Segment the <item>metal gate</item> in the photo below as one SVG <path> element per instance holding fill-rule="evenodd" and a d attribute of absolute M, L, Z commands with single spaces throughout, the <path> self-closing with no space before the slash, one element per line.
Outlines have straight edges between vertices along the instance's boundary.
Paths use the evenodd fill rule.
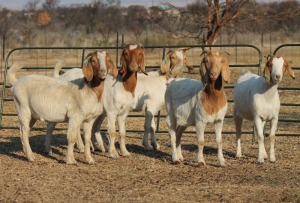
<path fill-rule="evenodd" d="M 11 50 L 8 54 L 5 61 L 5 65 L 1 103 L 0 125 L 2 129 L 17 129 L 19 124 L 13 102 L 9 85 L 7 85 L 6 76 L 7 69 L 15 62 L 23 62 L 25 68 L 19 75 L 34 74 L 52 75 L 52 71 L 57 59 L 64 59 L 67 65 L 66 69 L 82 66 L 82 60 L 89 50 L 95 50 L 99 49 L 108 51 L 111 56 L 116 59 L 116 64 L 119 65 L 118 54 L 123 47 L 33 47 L 31 48 L 20 48 Z M 227 45 L 221 45 L 203 46 L 197 45 L 193 46 L 189 45 L 185 46 L 145 46 L 146 66 L 147 70 L 158 69 L 161 61 L 162 57 L 166 51 L 181 47 L 191 47 L 187 52 L 187 56 L 190 64 L 195 68 L 199 68 L 201 59 L 200 55 L 204 47 L 209 47 L 212 49 L 218 49 L 230 53 L 227 57 L 230 66 L 232 70 L 232 80 L 230 84 L 225 86 L 225 89 L 229 104 L 228 112 L 224 124 L 223 134 L 231 134 L 235 133 L 232 114 L 233 102 L 232 95 L 234 84 L 240 74 L 246 69 L 259 74 L 262 62 L 262 53 L 258 48 L 252 45 L 236 44 L 229 44 Z M 143 132 L 144 120 L 143 122 L 144 112 L 131 112 L 128 117 L 126 123 L 127 132 Z M 163 108 L 156 116 L 157 128 L 156 133 L 168 133 L 164 122 L 165 112 Z M 249 123 L 244 129 L 243 133 L 248 134 L 252 134 L 252 124 Z M 41 122 L 36 124 L 34 129 L 39 130 L 45 130 L 45 123 Z M 199 74 L 192 74 L 186 73 L 182 76 L 200 79 Z M 127 123 L 137 122 L 139 127 L 132 128 Z M 188 128 L 186 133 L 195 133 L 193 129 Z M 60 125 L 57 129 L 66 129 L 66 125 Z M 214 130 L 208 129 L 205 133 L 214 133 Z M 136 119 L 131 121 L 131 119 Z"/>

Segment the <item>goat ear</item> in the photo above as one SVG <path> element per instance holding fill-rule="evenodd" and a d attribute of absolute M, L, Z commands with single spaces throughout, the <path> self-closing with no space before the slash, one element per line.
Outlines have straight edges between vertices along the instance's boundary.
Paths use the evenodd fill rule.
<path fill-rule="evenodd" d="M 171 64 L 170 59 L 170 53 L 172 52 L 170 52 L 165 55 L 167 56 L 164 56 L 164 58 L 161 63 L 160 69 L 162 73 L 165 73 L 170 72 L 170 62 Z"/>
<path fill-rule="evenodd" d="M 123 54 L 122 55 L 120 61 L 121 65 L 121 69 L 118 70 L 120 71 L 118 71 L 122 77 L 122 78 L 126 75 L 127 71 L 126 61 L 125 60 Z"/>
<path fill-rule="evenodd" d="M 230 81 L 230 79 L 231 71 L 226 59 L 223 57 L 221 61 L 222 63 L 222 67 L 221 71 L 222 77 L 224 81 L 224 82 L 229 83 Z"/>
<path fill-rule="evenodd" d="M 109 74 L 110 74 L 114 77 L 112 78 L 116 78 L 118 74 L 118 70 L 116 66 L 114 64 L 112 60 L 110 60 L 109 64 L 108 62 L 108 66 Z"/>
<path fill-rule="evenodd" d="M 144 54 L 142 54 L 141 62 L 140 62 L 139 66 L 142 72 L 145 73 L 145 63 Z"/>
<path fill-rule="evenodd" d="M 266 63 L 265 68 L 264 66 L 263 77 L 265 83 L 270 83 L 271 81 L 271 70 L 270 72 L 271 66 L 271 60 L 268 60 Z"/>
<path fill-rule="evenodd" d="M 88 61 L 84 67 L 83 66 L 82 70 L 84 77 L 88 80 L 86 81 L 91 81 L 93 78 L 93 69 L 90 61 Z"/>
<path fill-rule="evenodd" d="M 200 72 L 201 80 L 203 84 L 202 90 L 205 88 L 209 81 L 209 79 L 208 74 L 206 70 L 205 64 L 202 60 L 200 67 Z"/>
<path fill-rule="evenodd" d="M 284 59 L 284 64 L 285 70 L 287 70 L 289 75 L 294 79 L 295 79 L 295 76 L 293 71 L 289 63 L 285 60 Z"/>

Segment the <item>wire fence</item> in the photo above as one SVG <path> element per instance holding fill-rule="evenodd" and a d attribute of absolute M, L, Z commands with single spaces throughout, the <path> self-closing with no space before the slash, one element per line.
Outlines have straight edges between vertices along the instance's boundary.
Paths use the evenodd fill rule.
<path fill-rule="evenodd" d="M 25 47 L 14 49 L 8 52 L 5 61 L 1 84 L 2 88 L 1 101 L 0 124 L 2 129 L 18 129 L 18 120 L 14 106 L 10 88 L 6 80 L 6 71 L 12 64 L 17 62 L 24 64 L 24 70 L 19 73 L 18 77 L 28 74 L 41 74 L 51 76 L 53 68 L 59 59 L 63 59 L 66 65 L 66 69 L 78 67 L 82 67 L 83 59 L 88 52 L 100 49 L 109 52 L 110 56 L 115 59 L 115 63 L 119 66 L 119 56 L 122 46 L 117 46 L 113 47 Z M 173 46 L 145 46 L 146 66 L 147 71 L 158 69 L 163 55 L 166 51 L 181 47 L 191 47 L 187 52 L 187 56 L 190 64 L 195 68 L 199 68 L 201 59 L 200 55 L 204 47 L 211 47 L 211 49 L 218 49 L 228 53 L 227 58 L 229 65 L 232 70 L 231 83 L 225 86 L 225 89 L 229 104 L 228 112 L 225 119 L 223 133 L 226 134 L 235 134 L 235 129 L 232 115 L 233 103 L 233 87 L 239 76 L 246 71 L 250 71 L 259 74 L 264 60 L 261 50 L 255 46 L 244 44 L 226 44 L 222 45 L 202 46 L 199 45 Z M 279 131 L 276 135 L 300 135 L 300 110 L 299 106 L 300 96 L 299 97 L 300 85 L 299 80 L 293 81 L 285 77 L 285 80 L 281 83 L 279 88 L 282 105 L 279 118 Z M 299 66 L 294 66 L 300 63 L 300 50 L 295 52 L 295 49 L 300 49 L 300 44 L 294 45 L 284 45 L 280 50 L 275 49 L 274 54 L 277 54 L 283 51 L 287 57 L 287 61 L 292 61 L 293 67 L 296 73 L 296 79 L 299 74 Z M 131 112 L 128 117 L 126 124 L 127 132 L 143 132 L 144 120 L 144 112 Z M 167 127 L 164 119 L 166 116 L 165 107 L 156 115 L 157 133 L 167 133 Z M 252 134 L 252 122 L 245 122 L 243 134 Z M 199 74 L 190 74 L 186 71 L 183 76 L 196 79 L 200 79 Z M 33 129 L 41 129 L 45 130 L 46 125 L 42 122 L 38 122 Z M 186 133 L 195 133 L 193 127 L 187 129 Z M 213 128 L 208 127 L 206 133 L 214 133 Z M 67 125 L 61 124 L 57 129 L 65 129 Z M 282 49 L 289 49 L 288 51 Z"/>

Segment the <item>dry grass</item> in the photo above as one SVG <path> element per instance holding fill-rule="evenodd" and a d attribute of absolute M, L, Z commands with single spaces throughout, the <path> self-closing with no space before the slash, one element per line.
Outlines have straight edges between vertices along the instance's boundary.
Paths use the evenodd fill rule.
<path fill-rule="evenodd" d="M 132 156 L 115 159 L 108 158 L 106 153 L 95 152 L 93 156 L 97 164 L 93 166 L 86 164 L 83 154 L 75 152 L 75 157 L 78 162 L 77 166 L 64 165 L 66 150 L 66 130 L 55 131 L 53 143 L 53 155 L 48 156 L 43 153 L 44 131 L 33 131 L 30 141 L 37 160 L 33 163 L 27 162 L 23 153 L 18 130 L 1 129 L 0 134 L 0 197 L 0 202 L 162 202 L 300 202 L 300 179 L 299 150 L 300 142 L 299 137 L 288 136 L 277 137 L 276 148 L 277 163 L 273 164 L 267 161 L 261 165 L 256 163 L 258 151 L 257 144 L 252 144 L 250 135 L 243 135 L 242 142 L 243 158 L 239 160 L 235 159 L 235 136 L 232 132 L 223 136 L 223 147 L 227 166 L 223 168 L 218 166 L 216 145 L 214 135 L 207 133 L 204 154 L 207 166 L 202 168 L 195 167 L 196 147 L 196 139 L 194 133 L 185 133 L 183 139 L 183 155 L 185 159 L 184 163 L 180 165 L 171 165 L 169 138 L 167 134 L 161 133 L 157 135 L 161 148 L 157 151 L 145 151 L 142 146 L 142 133 L 127 132 L 127 146 Z M 81 52 L 75 51 L 68 51 L 64 52 L 52 51 L 47 54 L 47 67 L 53 67 L 57 59 L 64 58 L 68 66 L 81 66 Z M 13 55 L 10 64 L 16 62 L 23 62 L 27 66 L 46 66 L 45 50 L 36 53 L 20 52 Z M 232 54 L 228 57 L 230 64 L 241 63 L 245 64 L 256 63 L 257 59 L 255 53 L 238 50 L 239 58 L 234 59 L 235 50 L 226 50 Z M 300 119 L 299 107 L 285 107 L 281 107 L 280 119 Z M 279 134 L 300 133 L 300 124 L 296 123 L 279 122 Z M 280 91 L 281 101 L 285 103 L 299 103 L 300 99 L 299 91 Z M 155 66 L 160 64 L 162 50 L 146 50 L 147 65 Z M 143 130 L 144 118 L 127 118 L 126 125 L 128 130 Z M 280 86 L 289 87 L 300 87 L 300 71 L 296 71 L 296 81 L 286 77 Z M 199 50 L 193 49 L 188 51 L 188 58 L 193 66 L 200 63 Z M 234 85 L 239 75 L 247 69 L 256 72 L 256 68 L 232 68 L 232 79 L 230 85 Z M 18 126 L 17 117 L 3 117 L 2 126 Z M 234 125 L 232 119 L 228 118 L 225 122 L 223 131 L 234 132 Z M 289 51 L 289 61 L 293 60 L 293 66 L 299 66 L 300 62 L 299 51 L 298 56 Z M 5 102 L 4 113 L 15 113 L 13 102 Z M 34 73 L 51 75 L 51 70 L 41 71 L 37 70 L 25 71 L 20 74 Z M 164 118 L 161 118 L 159 130 L 168 130 Z M 245 122 L 245 131 L 252 131 L 252 126 L 251 122 Z M 232 99 L 232 89 L 226 89 L 228 99 Z M 185 77 L 199 78 L 198 74 L 193 75 L 185 73 Z M 11 98 L 11 93 L 8 88 L 5 94 L 5 98 Z M 35 125 L 44 129 L 45 123 L 39 122 Z M 228 115 L 232 115 L 232 104 L 229 105 Z M 266 137 L 266 148 L 269 149 L 269 139 Z M 214 128 L 210 125 L 206 130 L 212 132 Z M 59 124 L 59 128 L 66 128 L 66 124 Z M 161 114 L 165 114 L 165 109 L 162 109 Z M 112 50 L 110 55 L 115 56 Z M 192 127 L 187 130 L 193 131 Z"/>

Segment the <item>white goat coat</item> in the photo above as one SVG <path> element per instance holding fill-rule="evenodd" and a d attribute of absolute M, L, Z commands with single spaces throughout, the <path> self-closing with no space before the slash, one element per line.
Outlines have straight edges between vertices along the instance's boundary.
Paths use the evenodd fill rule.
<path fill-rule="evenodd" d="M 270 84 L 265 84 L 263 77 L 248 72 L 239 78 L 236 85 L 234 89 L 234 100 L 236 113 L 239 117 L 244 118 L 248 120 L 253 120 L 257 117 L 260 117 L 263 121 L 270 120 L 274 118 L 278 118 L 280 107 L 280 102 L 279 95 L 277 89 L 278 85 Z"/>
<path fill-rule="evenodd" d="M 79 132 L 82 122 L 88 126 L 92 125 L 94 120 L 103 112 L 103 106 L 99 101 L 97 95 L 85 80 L 85 78 L 80 78 L 73 81 L 72 83 L 41 75 L 28 75 L 16 80 L 13 69 L 8 71 L 8 77 L 13 86 L 12 91 L 21 126 L 21 137 L 24 151 L 29 161 L 35 160 L 28 141 L 29 129 L 34 123 L 33 120 L 38 120 L 50 122 L 68 122 L 68 151 L 66 157 L 66 162 L 70 164 L 76 163 L 73 153 L 73 148 L 76 138 L 76 136 Z M 86 146 L 85 155 L 88 163 L 94 163 L 89 150 L 89 142 Z M 86 134 L 85 131 L 85 140 L 87 143 L 90 139 L 90 133 Z"/>
<path fill-rule="evenodd" d="M 213 123 L 215 126 L 216 135 L 216 139 L 218 146 L 218 158 L 221 166 L 225 166 L 225 160 L 223 156 L 222 147 L 222 136 L 221 134 L 223 125 L 223 121 L 227 111 L 227 103 L 222 107 L 214 114 L 210 115 L 204 110 L 201 98 L 203 84 L 199 81 L 191 79 L 179 78 L 181 79 L 175 79 L 171 81 L 167 88 L 165 95 L 165 99 L 167 111 L 167 123 L 169 127 L 169 132 L 171 141 L 172 155 L 172 159 L 174 163 L 179 163 L 177 162 L 183 161 L 180 142 L 182 134 L 188 126 L 195 126 L 197 138 L 198 151 L 197 154 L 197 161 L 200 165 L 205 163 L 203 155 L 204 141 L 204 131 L 207 123 Z"/>
<path fill-rule="evenodd" d="M 166 106 L 168 110 L 169 114 L 176 118 L 176 124 L 180 126 L 196 126 L 196 122 L 202 122 L 206 124 L 209 123 L 213 123 L 220 120 L 223 120 L 226 114 L 227 110 L 227 104 L 220 110 L 216 114 L 208 115 L 202 107 L 201 96 L 202 82 L 194 79 L 178 78 L 180 79 L 175 79 L 169 84 L 165 94 L 166 102 Z"/>
<path fill-rule="evenodd" d="M 151 71 L 153 72 L 148 72 L 148 76 L 143 74 L 138 73 L 137 78 L 138 81 L 136 86 L 135 93 L 133 110 L 135 111 L 139 111 L 146 110 L 146 109 L 154 113 L 161 109 L 164 104 L 164 94 L 166 90 L 167 84 L 167 80 L 165 76 L 163 75 L 158 71 Z"/>
<path fill-rule="evenodd" d="M 38 120 L 52 122 L 67 122 L 69 117 L 73 117 L 73 115 L 77 114 L 78 119 L 89 120 L 90 118 L 100 114 L 103 110 L 103 106 L 99 102 L 97 97 L 93 90 L 85 84 L 84 78 L 77 79 L 74 83 L 70 83 L 45 76 L 37 75 L 30 75 L 21 78 L 12 86 L 12 91 L 15 99 L 18 104 L 26 104 L 30 108 L 28 114 L 32 114 L 33 118 Z M 98 105 L 90 105 L 92 104 L 100 104 Z"/>

